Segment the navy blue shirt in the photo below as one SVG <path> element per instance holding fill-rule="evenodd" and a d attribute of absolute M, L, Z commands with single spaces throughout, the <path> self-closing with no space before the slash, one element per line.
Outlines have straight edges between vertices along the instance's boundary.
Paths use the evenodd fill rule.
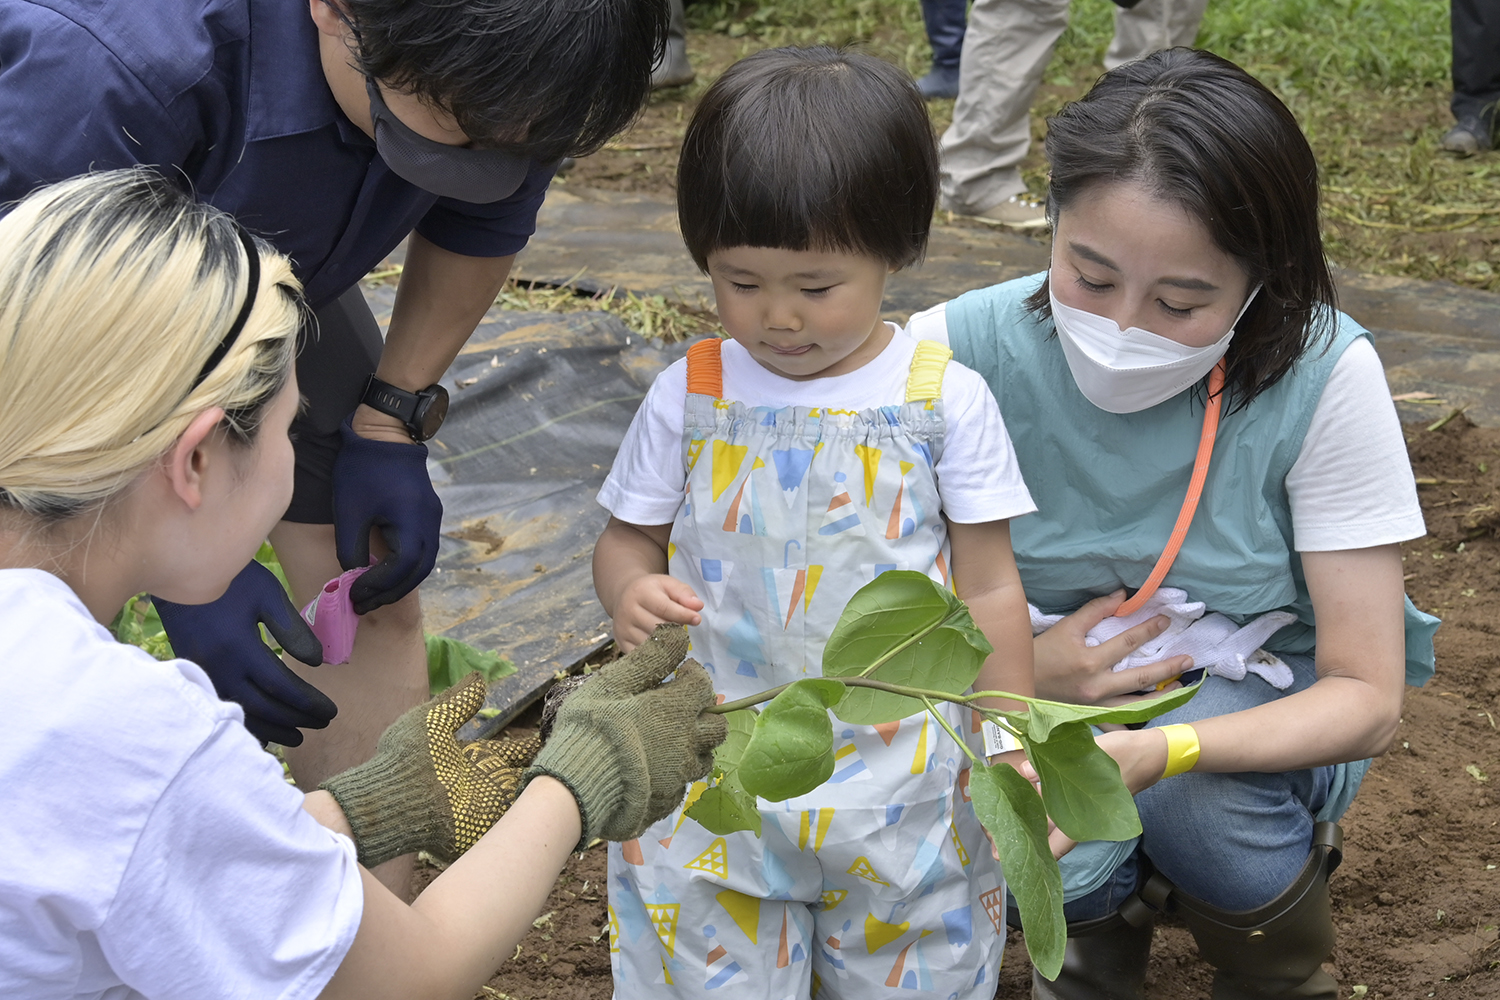
<path fill-rule="evenodd" d="M 526 245 L 554 165 L 535 163 L 519 191 L 503 201 L 481 206 L 434 196 L 389 171 L 369 138 L 339 110 L 322 72 L 316 31 L 305 0 L 0 0 L 0 201 L 15 201 L 39 185 L 93 170 L 148 164 L 190 185 L 200 198 L 228 212 L 289 255 L 315 309 L 350 288 L 414 228 L 438 247 L 469 256 L 506 256 Z"/>

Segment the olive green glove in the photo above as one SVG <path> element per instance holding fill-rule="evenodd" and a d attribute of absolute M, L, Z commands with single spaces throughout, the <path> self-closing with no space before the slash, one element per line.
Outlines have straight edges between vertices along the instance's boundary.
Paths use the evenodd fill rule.
<path fill-rule="evenodd" d="M 540 738 L 480 740 L 460 745 L 453 736 L 483 706 L 488 686 L 477 672 L 437 698 L 407 712 L 383 733 L 371 760 L 330 778 L 320 786 L 336 798 L 353 830 L 359 862 L 367 868 L 420 849 L 446 862 L 456 859 L 482 837 L 514 802 L 520 791 L 523 771 L 539 750 Z"/>
<path fill-rule="evenodd" d="M 525 776 L 527 781 L 542 773 L 564 782 L 577 799 L 584 825 L 580 848 L 595 837 L 618 841 L 631 840 L 668 814 L 684 799 L 687 783 L 704 778 L 713 767 L 713 750 L 727 737 L 724 717 L 702 713 L 715 702 L 712 682 L 701 664 L 685 658 L 688 646 L 687 632 L 679 625 L 658 625 L 651 638 L 622 659 L 609 664 L 567 696 L 558 707 L 549 738 Z M 675 670 L 677 675 L 669 684 L 661 681 Z"/>

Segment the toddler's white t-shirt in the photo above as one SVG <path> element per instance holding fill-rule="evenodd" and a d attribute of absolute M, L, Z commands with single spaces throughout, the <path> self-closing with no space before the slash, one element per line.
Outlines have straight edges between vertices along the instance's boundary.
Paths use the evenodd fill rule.
<path fill-rule="evenodd" d="M 353 943 L 363 911 L 363 890 L 353 842 L 319 825 L 302 807 L 303 795 L 285 781 L 280 764 L 244 729 L 241 707 L 218 699 L 202 669 L 184 660 L 162 662 L 114 640 L 63 581 L 39 569 L 0 570 L 0 782 L 5 801 L 0 836 L 0 996 L 44 1000 L 83 998 L 174 1000 L 313 998 L 322 992 Z"/>
<path fill-rule="evenodd" d="M 948 362 L 941 392 L 945 427 L 942 450 L 935 468 L 944 515 L 953 523 L 981 523 L 1020 516 L 1036 509 L 1024 483 L 997 405 L 989 389 L 977 373 L 956 362 Z M 598 502 L 620 520 L 639 525 L 661 525 L 673 522 L 683 501 L 686 479 L 682 448 L 686 399 L 686 359 L 678 360 L 657 377 L 631 423 L 610 472 L 598 494 Z M 763 367 L 738 343 L 726 339 L 721 349 L 724 398 L 757 407 L 825 407 L 858 410 L 903 403 L 917 341 L 892 323 L 893 336 L 884 351 L 864 366 L 847 374 L 803 381 L 788 379 Z"/>

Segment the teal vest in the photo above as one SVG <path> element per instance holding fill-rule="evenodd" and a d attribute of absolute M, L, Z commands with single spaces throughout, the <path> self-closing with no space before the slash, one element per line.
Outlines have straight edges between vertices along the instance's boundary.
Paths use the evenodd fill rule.
<path fill-rule="evenodd" d="M 1095 408 L 1076 387 L 1050 322 L 1027 310 L 1024 302 L 1045 276 L 1035 275 L 967 293 L 947 304 L 946 319 L 954 359 L 978 371 L 994 391 L 1038 512 L 1013 521 L 1011 539 L 1029 600 L 1046 613 L 1066 612 L 1122 586 L 1134 590 L 1145 581 L 1166 543 L 1185 496 L 1202 428 L 1202 392 L 1186 392 L 1144 411 L 1117 415 Z M 1266 645 L 1273 652 L 1311 653 L 1315 643 L 1314 617 L 1293 535 L 1286 481 L 1330 372 L 1345 349 L 1367 331 L 1341 312 L 1333 329 L 1313 344 L 1288 374 L 1244 408 L 1221 418 L 1201 503 L 1178 556 L 1163 583 L 1239 621 L 1279 608 L 1297 613 L 1298 622 L 1279 631 Z M 1406 601 L 1407 683 L 1421 686 L 1433 672 L 1432 636 L 1439 622 Z"/>

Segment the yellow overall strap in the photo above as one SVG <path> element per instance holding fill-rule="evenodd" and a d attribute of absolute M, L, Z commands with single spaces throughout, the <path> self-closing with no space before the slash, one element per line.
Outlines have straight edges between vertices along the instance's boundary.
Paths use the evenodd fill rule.
<path fill-rule="evenodd" d="M 917 345 L 910 367 L 905 403 L 928 401 L 941 398 L 943 381 L 946 367 L 952 356 L 952 350 L 933 340 L 920 340 Z"/>

